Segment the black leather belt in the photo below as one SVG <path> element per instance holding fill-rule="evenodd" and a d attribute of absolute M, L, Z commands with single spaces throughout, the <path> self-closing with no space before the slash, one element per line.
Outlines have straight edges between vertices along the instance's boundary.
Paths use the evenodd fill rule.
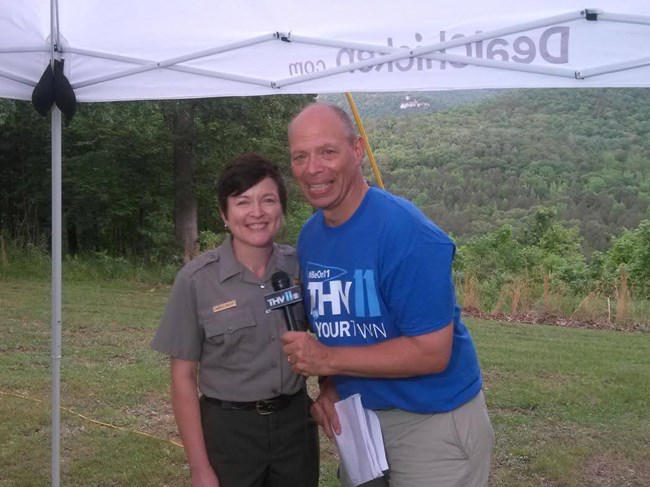
<path fill-rule="evenodd" d="M 299 392 L 293 395 L 281 395 L 271 398 L 262 400 L 246 402 L 228 401 L 218 399 L 206 396 L 202 396 L 206 401 L 223 409 L 236 410 L 254 410 L 261 415 L 267 415 L 287 407 L 291 403 L 292 399 L 301 394 L 302 391 Z"/>

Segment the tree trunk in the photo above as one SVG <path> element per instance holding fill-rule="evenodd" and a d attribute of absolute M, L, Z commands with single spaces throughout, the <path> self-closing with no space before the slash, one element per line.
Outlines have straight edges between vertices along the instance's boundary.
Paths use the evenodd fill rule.
<path fill-rule="evenodd" d="M 72 256 L 77 255 L 79 250 L 77 228 L 75 223 L 70 221 L 70 219 L 66 219 L 67 245 L 67 253 Z"/>
<path fill-rule="evenodd" d="M 178 102 L 172 115 L 174 178 L 174 207 L 175 239 L 178 246 L 182 249 L 185 263 L 189 261 L 197 255 L 199 251 L 198 238 L 197 203 L 194 189 L 195 139 L 196 134 L 194 117 L 195 103 L 191 102 Z"/>

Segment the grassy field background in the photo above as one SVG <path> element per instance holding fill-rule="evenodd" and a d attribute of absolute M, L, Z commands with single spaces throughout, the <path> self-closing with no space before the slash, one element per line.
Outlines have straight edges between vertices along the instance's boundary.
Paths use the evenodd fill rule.
<path fill-rule="evenodd" d="M 497 437 L 490 486 L 594 486 L 621 487 L 650 485 L 650 333 L 578 329 L 466 319 L 479 353 L 485 380 L 485 394 Z M 61 452 L 62 486 L 190 486 L 188 471 L 178 439 L 168 399 L 168 359 L 148 348 L 170 288 L 111 282 L 93 283 L 64 282 L 63 301 Z M 42 280 L 0 279 L 0 487 L 50 486 L 51 445 L 50 440 L 50 283 Z M 335 486 L 336 454 L 331 443 L 322 440 L 322 487 Z"/>

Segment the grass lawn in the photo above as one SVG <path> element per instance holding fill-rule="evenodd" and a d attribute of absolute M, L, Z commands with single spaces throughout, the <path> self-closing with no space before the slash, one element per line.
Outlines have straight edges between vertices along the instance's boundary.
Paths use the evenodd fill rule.
<path fill-rule="evenodd" d="M 486 396 L 496 434 L 491 486 L 599 486 L 618 487 L 650 485 L 650 334 L 527 325 L 467 319 L 483 366 Z M 156 327 L 169 289 L 145 287 L 128 283 L 63 283 L 63 303 L 61 451 L 62 486 L 190 486 L 182 448 L 174 444 L 178 439 L 168 399 L 168 359 L 147 348 Z M 0 282 L 0 487 L 50 486 L 50 282 L 12 279 Z M 336 450 L 326 439 L 322 443 L 322 487 L 335 486 Z"/>

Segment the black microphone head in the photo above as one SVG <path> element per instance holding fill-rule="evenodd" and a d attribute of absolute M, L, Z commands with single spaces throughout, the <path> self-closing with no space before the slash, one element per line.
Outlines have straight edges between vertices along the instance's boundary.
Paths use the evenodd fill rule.
<path fill-rule="evenodd" d="M 272 286 L 275 291 L 279 291 L 285 289 L 290 288 L 292 284 L 290 276 L 284 271 L 278 271 L 272 275 L 271 280 Z"/>

